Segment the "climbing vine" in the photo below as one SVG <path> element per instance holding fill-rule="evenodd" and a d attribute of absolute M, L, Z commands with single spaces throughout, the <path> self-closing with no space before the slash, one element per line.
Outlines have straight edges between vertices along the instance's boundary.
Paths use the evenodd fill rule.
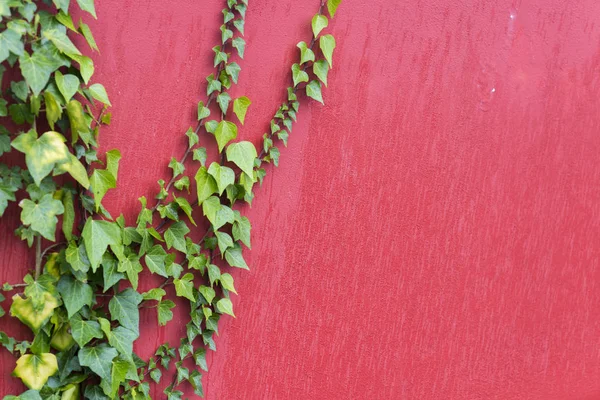
<path fill-rule="evenodd" d="M 101 202 L 107 192 L 116 188 L 121 154 L 117 149 L 98 155 L 99 128 L 111 122 L 109 95 L 102 84 L 93 80 L 94 64 L 70 39 L 80 34 L 92 51 L 99 51 L 91 30 L 83 20 L 75 21 L 71 13 L 76 6 L 96 19 L 94 0 L 0 0 L 0 129 L 0 217 L 12 206 L 20 208 L 20 223 L 15 232 L 35 253 L 35 265 L 28 267 L 22 283 L 3 284 L 0 302 L 11 297 L 9 314 L 31 329 L 33 341 L 20 340 L 0 331 L 0 344 L 17 358 L 13 374 L 29 388 L 26 392 L 4 399 L 150 399 L 150 383 L 169 382 L 164 392 L 167 399 L 182 399 L 181 383 L 188 381 L 196 394 L 203 396 L 202 373 L 207 371 L 206 352 L 215 349 L 214 337 L 222 315 L 235 316 L 230 298 L 236 291 L 229 267 L 248 269 L 242 250 L 251 246 L 251 224 L 235 203 L 252 203 L 254 185 L 263 183 L 268 164 L 279 165 L 279 145 L 286 145 L 300 106 L 298 91 L 322 103 L 321 89 L 326 85 L 336 43 L 332 34 L 323 34 L 342 0 L 323 0 L 311 22 L 313 37 L 298 44 L 299 60 L 291 66 L 291 86 L 287 88 L 287 99 L 277 110 L 264 137 L 259 152 L 250 141 L 236 141 L 239 124 L 243 124 L 251 102 L 246 95 L 233 99 L 228 91 L 238 82 L 245 50 L 244 23 L 248 8 L 248 0 L 228 0 L 222 12 L 221 43 L 213 47 L 215 71 L 207 77 L 206 99 L 197 103 L 197 124 L 186 131 L 186 149 L 180 158 L 171 157 L 169 181 L 159 180 L 159 191 L 153 201 L 140 197 L 141 208 L 135 226 L 127 226 L 123 214 L 114 219 Z M 132 349 L 140 334 L 139 309 L 152 308 L 161 327 L 172 319 L 176 296 L 189 304 L 189 320 L 178 344 L 162 343 L 151 358 L 143 361 Z M 162 284 L 145 292 L 138 291 L 140 274 L 144 269 L 163 278 Z M 215 140 L 219 155 L 211 161 L 205 146 Z M 198 207 L 206 221 L 196 221 L 191 213 Z M 175 297 L 167 295 L 167 287 L 173 287 Z"/>

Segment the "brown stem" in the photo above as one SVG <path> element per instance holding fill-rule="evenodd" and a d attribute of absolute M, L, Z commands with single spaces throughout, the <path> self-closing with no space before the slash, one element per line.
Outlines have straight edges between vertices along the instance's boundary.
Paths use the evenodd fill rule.
<path fill-rule="evenodd" d="M 35 279 L 37 280 L 41 274 L 42 260 L 41 242 L 42 240 L 41 236 L 37 236 L 36 239 L 36 250 L 35 271 Z"/>

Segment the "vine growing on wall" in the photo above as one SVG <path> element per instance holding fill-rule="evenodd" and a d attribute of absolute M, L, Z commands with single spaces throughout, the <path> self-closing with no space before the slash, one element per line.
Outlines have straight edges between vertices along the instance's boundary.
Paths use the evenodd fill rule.
<path fill-rule="evenodd" d="M 92 51 L 99 51 L 91 30 L 83 20 L 76 21 L 71 14 L 76 6 L 96 18 L 94 0 L 0 0 L 0 157 L 0 217 L 11 207 L 19 207 L 21 224 L 14 231 L 35 253 L 35 265 L 22 267 L 25 275 L 22 283 L 3 284 L 1 298 L 10 315 L 31 329 L 33 340 L 20 340 L 0 331 L 0 344 L 17 358 L 13 374 L 27 386 L 27 392 L 4 399 L 150 399 L 150 383 L 169 382 L 164 392 L 166 399 L 182 399 L 181 383 L 189 382 L 196 395 L 203 396 L 202 373 L 207 371 L 206 351 L 216 350 L 214 340 L 222 315 L 235 316 L 230 296 L 236 292 L 230 268 L 248 269 L 242 250 L 251 246 L 251 224 L 235 204 L 253 202 L 254 188 L 264 180 L 268 164 L 279 165 L 280 145 L 286 145 L 300 106 L 297 91 L 304 91 L 308 97 L 323 103 L 321 92 L 326 83 L 336 43 L 333 36 L 324 32 L 342 0 L 323 0 L 311 22 L 312 39 L 298 43 L 299 58 L 291 67 L 291 86 L 287 88 L 287 99 L 276 111 L 259 150 L 250 141 L 236 141 L 239 124 L 243 124 L 251 102 L 245 95 L 234 99 L 228 92 L 238 81 L 245 49 L 244 24 L 248 8 L 248 0 L 227 0 L 222 13 L 221 42 L 214 47 L 214 72 L 207 77 L 206 99 L 197 103 L 197 124 L 185 131 L 187 146 L 181 157 L 170 158 L 170 179 L 158 181 L 159 190 L 154 201 L 140 197 L 141 208 L 135 225 L 128 227 L 122 214 L 115 219 L 101 203 L 107 191 L 116 189 L 121 155 L 117 149 L 98 155 L 99 128 L 111 122 L 109 95 L 102 84 L 93 80 L 94 64 L 70 39 L 80 34 Z M 174 299 L 167 294 L 166 287 L 173 287 L 174 295 L 189 304 L 189 320 L 178 344 L 162 343 L 151 358 L 143 361 L 132 349 L 140 334 L 139 309 L 155 309 L 158 324 L 165 327 L 173 317 Z M 163 278 L 162 284 L 145 292 L 138 291 L 140 274 L 144 269 Z M 219 155 L 211 162 L 204 144 L 215 140 Z M 207 222 L 195 221 L 192 212 L 199 207 Z"/>

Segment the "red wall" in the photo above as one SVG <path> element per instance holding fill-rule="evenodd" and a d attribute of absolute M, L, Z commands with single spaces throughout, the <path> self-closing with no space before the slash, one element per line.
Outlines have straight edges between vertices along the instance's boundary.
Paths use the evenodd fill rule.
<path fill-rule="evenodd" d="M 600 399 L 600 3 L 596 0 L 410 0 L 345 0 L 330 28 L 339 41 L 323 106 L 314 102 L 302 109 L 279 169 L 271 170 L 249 213 L 254 226 L 252 250 L 245 253 L 253 270 L 235 274 L 239 295 L 234 301 L 237 319 L 225 318 L 205 382 L 207 399 Z M 113 106 L 113 125 L 102 133 L 103 149 L 119 148 L 123 155 L 118 190 L 106 195 L 106 204 L 115 215 L 123 210 L 131 223 L 138 210 L 137 196 L 155 194 L 156 179 L 168 176 L 167 164 L 171 155 L 183 153 L 184 132 L 194 119 L 195 102 L 204 98 L 205 78 L 211 71 L 212 47 L 219 39 L 217 23 L 223 1 L 174 0 L 170 1 L 97 0 L 99 20 L 91 24 L 102 53 L 97 59 L 95 80 L 106 84 Z M 246 94 L 254 101 L 241 136 L 258 143 L 289 82 L 289 65 L 297 55 L 296 42 L 310 39 L 309 21 L 320 1 L 252 1 L 246 18 L 247 54 L 235 96 Z M 33 263 L 24 246 L 11 238 L 18 214 L 13 208 L 12 219 L 2 219 L 0 279 L 14 281 Z M 163 341 L 180 337 L 185 309 L 181 307 L 180 318 L 165 329 L 146 329 L 137 350 L 146 355 Z M 13 360 L 2 351 L 0 395 L 18 391 L 20 385 L 7 379 Z M 155 312 L 144 311 L 143 325 L 155 327 Z M 1 318 L 0 329 L 15 329 L 7 317 Z"/>

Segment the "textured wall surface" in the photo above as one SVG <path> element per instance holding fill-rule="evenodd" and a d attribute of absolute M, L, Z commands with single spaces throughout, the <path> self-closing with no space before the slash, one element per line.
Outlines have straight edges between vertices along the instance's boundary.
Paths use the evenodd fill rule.
<path fill-rule="evenodd" d="M 245 254 L 252 271 L 234 273 L 239 294 L 234 300 L 237 319 L 225 318 L 204 380 L 207 399 L 600 399 L 600 3 L 596 0 L 374 0 L 345 0 L 330 29 L 339 40 L 323 106 L 313 102 L 302 108 L 287 149 L 282 150 L 281 166 L 268 175 L 248 213 L 253 224 L 253 248 Z M 223 1 L 173 0 L 169 1 L 97 0 L 99 20 L 91 24 L 102 53 L 96 56 L 96 81 L 106 84 L 113 106 L 113 125 L 102 133 L 102 149 L 119 148 L 123 154 L 118 191 L 109 192 L 104 202 L 115 215 L 122 211 L 131 223 L 139 210 L 137 196 L 155 194 L 157 178 L 167 177 L 169 156 L 182 154 L 185 144 L 183 133 L 193 121 L 195 102 L 205 98 L 205 76 L 211 72 L 212 47 L 219 40 L 218 23 Z M 246 21 L 247 54 L 235 96 L 247 95 L 254 101 L 241 137 L 258 143 L 283 95 L 298 40 L 310 40 L 309 22 L 320 2 L 252 0 Z M 18 215 L 15 208 L 0 226 L 1 281 L 15 281 L 33 264 L 25 245 L 12 238 Z M 146 329 L 136 350 L 147 356 L 164 340 L 176 340 L 182 331 L 185 306 L 165 329 Z M 8 377 L 14 361 L 4 350 L 0 356 L 0 394 L 16 393 L 22 386 Z M 145 310 L 141 323 L 155 327 L 155 311 Z M 7 317 L 2 317 L 0 329 L 21 332 Z M 142 286 L 149 287 L 156 279 L 148 276 Z M 155 399 L 165 398 L 157 389 Z"/>

